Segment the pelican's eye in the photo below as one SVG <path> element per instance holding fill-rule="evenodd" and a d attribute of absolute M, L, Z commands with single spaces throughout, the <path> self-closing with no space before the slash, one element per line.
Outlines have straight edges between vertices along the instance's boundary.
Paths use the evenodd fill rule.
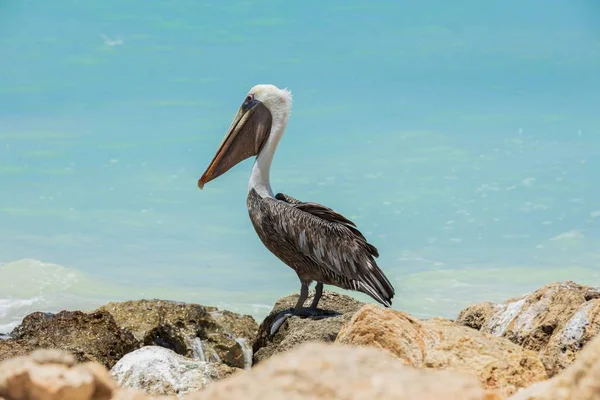
<path fill-rule="evenodd" d="M 249 94 L 245 99 L 245 100 L 242 106 L 243 108 L 243 109 L 247 110 L 253 106 L 255 101 L 255 98 L 253 94 Z"/>

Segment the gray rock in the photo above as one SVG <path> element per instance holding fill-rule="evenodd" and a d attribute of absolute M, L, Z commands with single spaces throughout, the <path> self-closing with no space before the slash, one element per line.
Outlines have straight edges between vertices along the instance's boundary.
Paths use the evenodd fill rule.
<path fill-rule="evenodd" d="M 288 318 L 273 336 L 270 335 L 270 327 L 279 312 L 294 306 L 298 298 L 298 294 L 291 295 L 278 300 L 270 313 L 259 326 L 258 334 L 253 346 L 253 363 L 257 364 L 274 355 L 291 349 L 302 343 L 312 341 L 333 342 L 341 328 L 364 304 L 349 296 L 325 290 L 319 304 L 319 309 L 336 312 L 341 315 L 319 319 L 305 318 L 294 316 Z M 306 303 L 308 305 L 312 300 L 312 291 Z"/>

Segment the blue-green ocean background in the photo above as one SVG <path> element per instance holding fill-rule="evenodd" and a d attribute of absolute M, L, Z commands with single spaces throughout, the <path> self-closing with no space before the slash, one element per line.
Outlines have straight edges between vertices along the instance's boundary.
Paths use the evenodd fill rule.
<path fill-rule="evenodd" d="M 288 128 L 275 156 L 271 175 L 273 188 L 301 199 L 323 203 L 350 217 L 381 252 L 379 262 L 397 289 L 393 306 L 421 317 L 454 316 L 464 305 L 485 300 L 500 301 L 562 278 L 593 285 L 600 284 L 600 3 L 591 0 L 415 1 L 136 1 L 0 0 L 0 262 L 0 332 L 9 330 L 29 311 L 91 308 L 110 300 L 156 297 L 216 305 L 262 318 L 277 298 L 299 290 L 296 275 L 263 247 L 249 222 L 245 199 L 252 160 L 247 160 L 200 191 L 196 185 L 249 88 L 258 83 L 272 83 L 293 91 L 294 107 Z"/>

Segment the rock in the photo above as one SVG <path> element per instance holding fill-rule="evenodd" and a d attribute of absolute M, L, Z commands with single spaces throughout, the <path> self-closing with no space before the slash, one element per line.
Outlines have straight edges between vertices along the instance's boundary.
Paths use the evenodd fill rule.
<path fill-rule="evenodd" d="M 497 309 L 497 305 L 491 302 L 486 302 L 478 304 L 469 307 L 461 311 L 458 316 L 456 321 L 458 324 L 462 325 L 478 330 L 480 330 L 492 316 Z"/>
<path fill-rule="evenodd" d="M 535 352 L 523 349 L 508 340 L 479 332 L 445 319 L 438 318 L 422 321 L 407 314 L 375 305 L 364 305 L 341 330 L 337 336 L 336 343 L 351 345 L 366 346 L 386 349 L 404 363 L 414 367 L 458 371 L 470 374 L 478 378 L 484 388 L 494 391 L 504 396 L 512 394 L 518 389 L 547 378 L 544 366 Z"/>
<path fill-rule="evenodd" d="M 520 391 L 507 400 L 600 400 L 600 335 L 590 341 L 577 356 L 574 362 L 552 378 L 546 381 L 534 384 L 527 388 Z"/>
<path fill-rule="evenodd" d="M 131 388 L 141 390 L 151 395 L 175 395 L 180 397 L 187 393 L 200 390 L 212 382 L 226 377 L 239 370 L 220 363 L 211 363 L 187 358 L 163 347 L 155 346 L 145 346 L 125 356 L 114 366 L 110 372 L 118 385 L 124 388 Z"/>
<path fill-rule="evenodd" d="M 253 345 L 253 364 L 258 364 L 273 355 L 290 349 L 304 342 L 313 341 L 333 342 L 342 326 L 349 321 L 353 314 L 364 304 L 348 296 L 334 292 L 324 291 L 318 309 L 336 311 L 342 315 L 320 319 L 303 318 L 294 316 L 287 319 L 274 335 L 270 338 L 270 326 L 279 312 L 294 306 L 300 296 L 296 294 L 279 299 L 274 306 L 271 312 L 263 321 L 258 329 L 258 334 Z M 312 291 L 305 303 L 309 304 L 312 300 Z"/>
<path fill-rule="evenodd" d="M 593 299 L 582 304 L 572 315 L 561 328 L 556 331 L 550 339 L 546 348 L 541 351 L 541 357 L 550 375 L 554 375 L 569 365 L 573 363 L 579 351 L 594 337 L 600 332 L 600 299 Z"/>
<path fill-rule="evenodd" d="M 39 348 L 53 348 L 62 349 L 74 355 L 79 362 L 96 361 L 109 368 L 127 353 L 136 349 L 140 344 L 129 331 L 118 327 L 110 313 L 103 311 L 91 313 L 63 311 L 57 314 L 34 313 L 25 317 L 21 325 L 11 333 L 12 339 L 0 341 L 0 360 L 19 355 L 26 355 Z"/>
<path fill-rule="evenodd" d="M 549 375 L 552 376 L 571 362 L 575 353 L 581 348 L 590 337 L 598 333 L 600 326 L 596 321 L 598 303 L 594 299 L 600 299 L 600 290 L 568 281 L 549 284 L 533 292 L 517 298 L 508 300 L 502 304 L 491 305 L 488 303 L 472 306 L 460 312 L 457 323 L 469 326 L 487 333 L 507 338 L 513 342 L 531 350 L 538 351 Z M 580 325 L 590 321 L 586 328 Z M 580 336 L 577 332 L 583 332 Z"/>
<path fill-rule="evenodd" d="M 256 366 L 252 370 L 242 372 L 222 381 L 213 383 L 205 390 L 186 396 L 185 400 L 230 400 L 234 399 L 257 400 L 285 399 L 290 400 L 353 399 L 386 400 L 439 400 L 500 400 L 497 396 L 482 389 L 477 379 L 461 373 L 442 371 L 420 370 L 405 366 L 386 351 L 379 349 L 338 345 L 338 344 L 313 342 L 300 344 L 287 352 L 275 355 Z"/>
<path fill-rule="evenodd" d="M 29 354 L 38 348 L 35 344 L 31 344 L 27 342 L 19 341 L 12 339 L 8 339 L 4 340 L 0 340 L 0 361 L 20 356 L 24 356 Z"/>
<path fill-rule="evenodd" d="M 34 312 L 27 315 L 23 320 L 20 325 L 13 329 L 13 330 L 10 334 L 10 338 L 16 338 L 23 337 L 29 331 L 33 328 L 40 326 L 45 322 L 49 321 L 53 318 L 55 314 L 43 312 Z"/>
<path fill-rule="evenodd" d="M 0 363 L 0 397 L 13 400 L 30 399 L 42 399 L 46 400 L 61 399 L 110 399 L 112 392 L 118 388 L 108 375 L 107 371 L 102 365 L 95 363 L 76 364 L 76 361 L 72 354 L 59 350 L 37 349 L 27 356 L 16 357 Z"/>
<path fill-rule="evenodd" d="M 407 364 L 413 366 L 422 366 L 425 361 L 427 348 L 432 348 L 439 336 L 428 331 L 420 320 L 402 312 L 387 310 L 377 306 L 365 305 L 353 316 L 349 322 L 342 327 L 335 341 L 337 343 L 381 348 L 387 350 Z"/>
<path fill-rule="evenodd" d="M 160 300 L 139 300 L 132 301 L 109 303 L 99 309 L 111 313 L 119 325 L 130 330 L 138 340 L 147 345 L 157 345 L 170 349 L 179 354 L 187 357 L 210 361 L 219 361 L 233 367 L 242 368 L 249 368 L 252 362 L 249 347 L 246 343 L 252 342 L 255 338 L 258 326 L 252 317 L 200 305 Z"/>

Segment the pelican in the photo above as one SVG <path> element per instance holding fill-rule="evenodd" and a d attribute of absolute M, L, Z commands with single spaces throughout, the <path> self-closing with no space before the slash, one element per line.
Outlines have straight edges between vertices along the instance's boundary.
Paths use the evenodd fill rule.
<path fill-rule="evenodd" d="M 198 183 L 200 190 L 207 183 L 222 175 L 237 164 L 250 157 L 256 156 L 248 184 L 247 206 L 251 222 L 260 240 L 268 250 L 296 272 L 301 284 L 299 298 L 295 306 L 284 315 L 318 316 L 317 307 L 323 292 L 323 284 L 333 285 L 343 289 L 365 293 L 386 307 L 390 307 L 395 290 L 375 260 L 379 255 L 377 249 L 368 242 L 352 221 L 328 207 L 314 202 L 304 202 L 282 193 L 273 194 L 270 182 L 270 169 L 274 154 L 286 128 L 292 107 L 291 91 L 268 84 L 259 84 L 250 89 L 241 105 L 216 153 Z M 309 286 L 316 281 L 314 298 L 309 307 L 305 308 Z"/>

